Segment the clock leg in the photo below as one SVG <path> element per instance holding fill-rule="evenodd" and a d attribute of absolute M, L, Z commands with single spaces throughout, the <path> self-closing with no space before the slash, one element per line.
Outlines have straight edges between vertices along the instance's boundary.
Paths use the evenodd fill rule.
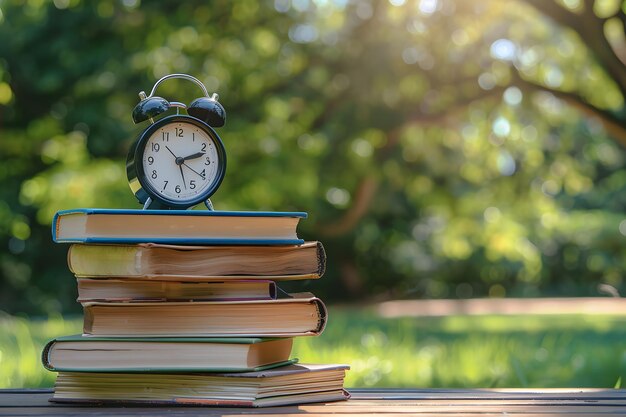
<path fill-rule="evenodd" d="M 149 197 L 148 197 L 143 206 L 143 210 L 147 210 L 151 204 L 152 203 L 152 199 Z"/>
<path fill-rule="evenodd" d="M 149 197 L 148 197 L 145 202 L 143 206 L 143 210 L 169 210 L 174 208 L 170 207 L 169 207 L 158 201 L 153 200 Z"/>
<path fill-rule="evenodd" d="M 214 208 L 212 203 L 210 199 L 206 199 L 204 203 L 208 210 L 213 211 L 214 211 Z"/>

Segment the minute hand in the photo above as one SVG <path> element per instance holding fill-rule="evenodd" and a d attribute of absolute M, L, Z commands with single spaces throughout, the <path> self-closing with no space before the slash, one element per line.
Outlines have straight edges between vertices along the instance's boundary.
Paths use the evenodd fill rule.
<path fill-rule="evenodd" d="M 186 161 L 191 159 L 195 159 L 203 156 L 204 154 L 205 156 L 205 152 L 198 152 L 187 156 L 183 158 L 183 161 Z"/>

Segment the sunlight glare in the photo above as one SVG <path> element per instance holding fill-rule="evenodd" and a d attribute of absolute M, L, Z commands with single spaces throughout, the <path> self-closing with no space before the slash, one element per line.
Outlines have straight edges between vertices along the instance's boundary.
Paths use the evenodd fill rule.
<path fill-rule="evenodd" d="M 421 13 L 428 15 L 432 14 L 437 10 L 438 6 L 438 0 L 421 0 L 419 3 L 418 7 Z"/>
<path fill-rule="evenodd" d="M 516 163 L 514 159 L 509 152 L 505 151 L 501 151 L 497 158 L 497 166 L 499 171 L 501 175 L 506 176 L 510 176 L 514 174 L 516 170 Z"/>
<path fill-rule="evenodd" d="M 513 106 L 519 105 L 522 101 L 523 95 L 520 89 L 514 86 L 511 86 L 506 89 L 503 95 L 504 100 L 508 105 Z"/>
<path fill-rule="evenodd" d="M 516 53 L 516 46 L 513 42 L 508 39 L 501 38 L 493 42 L 490 49 L 491 55 L 493 58 L 506 61 L 511 61 L 515 59 Z"/>
<path fill-rule="evenodd" d="M 505 137 L 509 135 L 511 130 L 511 127 L 509 122 L 506 118 L 502 117 L 498 117 L 494 122 L 492 126 L 492 131 L 497 135 L 501 137 Z"/>
<path fill-rule="evenodd" d="M 492 73 L 486 72 L 481 74 L 478 78 L 478 83 L 481 88 L 485 90 L 490 90 L 494 88 L 496 84 L 496 82 L 495 78 Z"/>
<path fill-rule="evenodd" d="M 281 13 L 284 13 L 290 10 L 290 1 L 288 0 L 275 0 L 274 2 L 274 6 L 275 10 Z"/>

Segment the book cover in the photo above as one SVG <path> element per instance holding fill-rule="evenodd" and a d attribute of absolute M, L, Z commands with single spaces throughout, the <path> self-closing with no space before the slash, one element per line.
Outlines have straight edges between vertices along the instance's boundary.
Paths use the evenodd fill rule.
<path fill-rule="evenodd" d="M 57 338 L 49 341 L 42 351 L 42 362 L 45 368 L 51 371 L 76 372 L 166 373 L 197 372 L 246 372 L 263 370 L 295 363 L 298 359 L 289 359 L 293 342 L 292 338 L 213 338 L 191 337 L 168 338 L 140 337 L 104 337 L 77 335 L 71 335 Z"/>
<path fill-rule="evenodd" d="M 52 237 L 55 243 L 142 243 L 149 242 L 158 243 L 188 245 L 208 244 L 213 245 L 276 245 L 303 244 L 303 240 L 297 237 L 296 228 L 300 219 L 308 217 L 305 212 L 267 212 L 235 211 L 183 210 L 136 210 L 84 208 L 60 211 L 55 214 L 52 224 Z"/>

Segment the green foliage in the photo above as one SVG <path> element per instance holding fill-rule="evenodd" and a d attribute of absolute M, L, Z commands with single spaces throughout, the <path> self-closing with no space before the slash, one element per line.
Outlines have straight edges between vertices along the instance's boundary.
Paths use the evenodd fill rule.
<path fill-rule="evenodd" d="M 8 388 L 21 387 L 49 387 L 54 384 L 55 374 L 46 370 L 41 363 L 41 352 L 46 343 L 53 338 L 63 335 L 80 333 L 82 326 L 82 318 L 65 319 L 60 316 L 51 316 L 47 318 L 32 319 L 10 316 L 5 314 L 0 317 L 0 387 Z"/>
<path fill-rule="evenodd" d="M 606 117 L 626 114 L 619 83 L 598 62 L 598 48 L 587 48 L 588 39 L 540 14 L 526 2 L 417 1 L 379 2 L 308 1 L 166 2 L 56 0 L 52 2 L 5 0 L 0 3 L 0 287 L 0 307 L 7 312 L 77 312 L 74 283 L 65 263 L 65 247 L 51 244 L 49 224 L 55 211 L 76 207 L 138 207 L 125 183 L 124 158 L 137 130 L 129 118 L 140 90 L 148 90 L 161 75 L 177 72 L 191 73 L 219 94 L 229 116 L 221 133 L 230 159 L 225 181 L 213 199 L 217 209 L 304 210 L 311 215 L 300 228 L 302 238 L 323 240 L 329 256 L 328 274 L 320 282 L 290 285 L 290 289 L 311 289 L 326 299 L 495 296 L 512 295 L 595 295 L 601 282 L 622 289 L 626 258 L 621 248 L 626 228 L 623 221 L 625 177 L 622 149 L 607 132 Z M 170 81 L 159 87 L 160 95 L 188 103 L 199 94 L 190 83 Z M 611 19 L 605 33 L 619 43 L 620 27 Z M 558 10 L 581 21 L 595 17 L 567 9 L 569 2 Z M 598 117 L 586 117 L 564 93 L 576 94 L 578 108 L 591 109 Z M 594 13 L 615 13 L 599 5 Z"/>
<path fill-rule="evenodd" d="M 299 338 L 295 340 L 294 355 L 305 361 L 315 361 L 325 363 L 347 363 L 351 366 L 346 385 L 356 387 L 461 387 L 465 388 L 488 387 L 613 387 L 617 380 L 626 373 L 626 361 L 623 354 L 624 347 L 622 326 L 625 318 L 616 316 L 542 315 L 508 316 L 459 316 L 383 319 L 373 312 L 331 309 L 332 316 L 327 329 L 320 338 Z"/>
<path fill-rule="evenodd" d="M 488 387 L 597 387 L 610 388 L 619 385 L 626 373 L 624 316 L 540 316 L 452 316 L 437 318 L 411 318 L 383 319 L 370 310 L 331 308 L 328 326 L 322 336 L 296 338 L 293 356 L 310 363 L 348 363 L 351 367 L 346 382 L 346 387 L 463 387 L 467 388 Z M 64 319 L 60 317 L 35 320 L 6 316 L 0 319 L 0 387 L 49 387 L 53 385 L 55 374 L 44 369 L 40 361 L 41 350 L 48 340 L 57 336 L 79 333 L 82 325 L 81 318 Z"/>

